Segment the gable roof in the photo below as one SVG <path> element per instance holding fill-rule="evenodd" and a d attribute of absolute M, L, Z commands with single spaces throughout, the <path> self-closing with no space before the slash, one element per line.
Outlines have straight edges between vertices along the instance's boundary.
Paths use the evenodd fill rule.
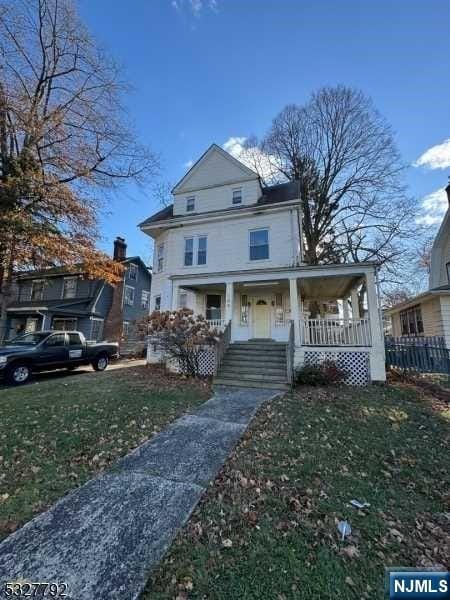
<path fill-rule="evenodd" d="M 244 178 L 259 178 L 258 174 L 233 156 L 218 145 L 213 143 L 192 166 L 174 187 L 171 191 L 174 194 L 180 192 L 186 185 L 190 178 L 194 176 L 204 162 L 215 152 L 220 154 L 225 159 L 230 162 L 242 172 Z"/>
<path fill-rule="evenodd" d="M 237 206 L 211 211 L 200 213 L 189 213 L 189 216 L 212 214 L 219 212 L 233 211 L 233 212 L 258 206 L 269 206 L 284 202 L 296 200 L 300 198 L 299 181 L 293 181 L 266 187 L 262 189 L 262 194 L 255 204 L 249 205 Z M 173 207 L 173 203 L 148 218 L 139 224 L 141 228 L 154 223 L 168 220 L 174 218 Z M 187 215 L 176 215 L 183 218 Z"/>

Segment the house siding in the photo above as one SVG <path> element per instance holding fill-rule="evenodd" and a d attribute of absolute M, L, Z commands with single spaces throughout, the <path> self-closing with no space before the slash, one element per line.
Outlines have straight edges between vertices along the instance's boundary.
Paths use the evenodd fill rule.
<path fill-rule="evenodd" d="M 256 204 L 262 193 L 258 178 L 255 180 L 235 183 L 207 189 L 203 189 L 190 193 L 188 192 L 174 195 L 174 215 L 193 214 L 186 211 L 186 197 L 195 196 L 195 209 L 193 213 L 199 213 L 208 212 L 236 207 Z M 233 205 L 232 200 L 232 193 L 235 188 L 240 188 L 242 192 L 242 203 L 238 205 Z"/>
<path fill-rule="evenodd" d="M 172 282 L 167 278 L 173 275 L 183 276 L 193 274 L 202 275 L 219 271 L 260 269 L 292 266 L 298 261 L 298 231 L 295 227 L 295 219 L 290 208 L 282 211 L 271 213 L 255 214 L 245 217 L 237 215 L 233 218 L 172 229 L 158 237 L 155 242 L 154 274 L 152 284 L 152 309 L 155 296 L 161 295 L 161 305 L 163 309 L 170 309 L 172 301 Z M 207 236 L 207 265 L 184 267 L 184 241 L 186 237 Z M 269 231 L 269 259 L 252 261 L 249 257 L 249 231 L 266 227 Z M 163 242 L 165 247 L 164 270 L 157 274 L 157 246 Z"/>
<path fill-rule="evenodd" d="M 424 329 L 423 336 L 444 336 L 443 318 L 442 320 L 440 297 L 436 297 L 416 304 L 420 305 Z M 392 335 L 396 337 L 401 337 L 402 335 L 400 316 L 400 310 L 391 315 L 392 325 Z M 449 313 L 449 333 L 450 331 L 450 311 Z"/>

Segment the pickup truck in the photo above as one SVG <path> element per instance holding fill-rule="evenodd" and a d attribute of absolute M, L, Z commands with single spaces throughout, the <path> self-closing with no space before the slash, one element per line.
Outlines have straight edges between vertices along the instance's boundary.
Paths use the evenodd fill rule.
<path fill-rule="evenodd" d="M 4 346 L 0 346 L 0 377 L 6 380 L 10 385 L 18 385 L 26 383 L 34 372 L 65 368 L 72 370 L 79 366 L 91 364 L 95 370 L 102 371 L 106 369 L 111 358 L 117 358 L 119 350 L 118 344 L 109 342 L 93 343 L 87 342 L 81 332 L 73 331 L 51 331 L 30 332 L 13 339 Z"/>

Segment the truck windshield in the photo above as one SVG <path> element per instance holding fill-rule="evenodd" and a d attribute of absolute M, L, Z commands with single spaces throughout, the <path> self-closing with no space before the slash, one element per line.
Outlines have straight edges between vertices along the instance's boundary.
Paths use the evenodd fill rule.
<path fill-rule="evenodd" d="M 36 345 L 47 337 L 48 337 L 48 333 L 43 333 L 36 332 L 30 333 L 14 338 L 10 343 L 16 345 Z"/>

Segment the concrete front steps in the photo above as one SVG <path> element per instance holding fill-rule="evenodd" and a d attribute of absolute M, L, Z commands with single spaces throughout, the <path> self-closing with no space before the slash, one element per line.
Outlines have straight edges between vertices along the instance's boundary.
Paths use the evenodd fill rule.
<path fill-rule="evenodd" d="M 252 340 L 245 342 L 233 342 L 228 348 L 220 366 L 218 374 L 213 381 L 217 385 L 285 390 L 289 389 L 287 378 L 286 353 L 286 343 L 277 342 L 270 340 Z"/>

